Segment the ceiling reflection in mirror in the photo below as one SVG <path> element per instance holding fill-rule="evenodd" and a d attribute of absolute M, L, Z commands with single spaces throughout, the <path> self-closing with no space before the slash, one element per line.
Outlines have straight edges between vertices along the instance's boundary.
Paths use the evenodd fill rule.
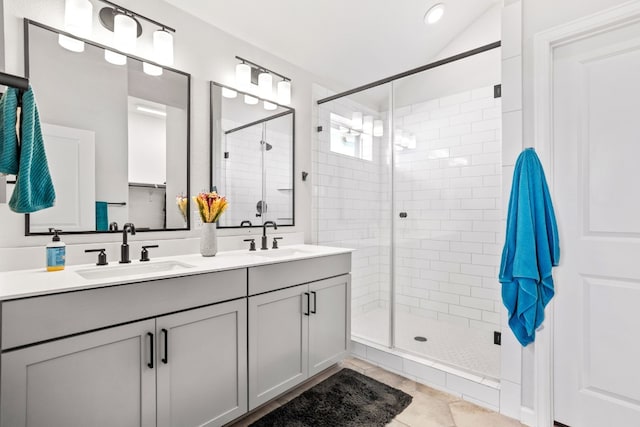
<path fill-rule="evenodd" d="M 56 30 L 36 22 L 25 20 L 26 69 L 37 100 L 49 166 L 56 191 L 56 206 L 27 216 L 26 235 L 46 232 L 50 226 L 74 233 L 119 231 L 126 222 L 134 223 L 138 231 L 159 231 L 189 229 L 188 205 L 182 211 L 177 203 L 177 196 L 187 197 L 189 193 L 189 130 L 190 74 L 164 67 L 160 76 L 152 76 L 144 73 L 142 60 L 128 56 L 125 65 L 115 65 L 106 61 L 104 47 L 85 40 L 84 52 L 72 52 L 60 46 Z"/>
<path fill-rule="evenodd" d="M 263 99 L 256 104 L 245 104 L 243 92 L 239 92 L 232 98 L 223 95 L 223 88 L 226 95 L 235 93 L 224 86 L 211 82 L 212 119 L 212 166 L 211 185 L 229 201 L 229 206 L 217 225 L 221 228 L 229 227 L 260 226 L 267 221 L 274 221 L 279 226 L 294 226 L 294 133 L 295 111 L 287 107 L 274 104 L 277 109 L 265 109 Z"/>

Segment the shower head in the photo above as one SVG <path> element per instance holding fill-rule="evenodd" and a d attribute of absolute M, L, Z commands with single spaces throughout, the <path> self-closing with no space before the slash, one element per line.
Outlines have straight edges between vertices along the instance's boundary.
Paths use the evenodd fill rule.
<path fill-rule="evenodd" d="M 272 145 L 263 140 L 261 140 L 260 143 L 261 145 L 265 145 L 265 149 L 266 151 L 270 151 L 272 149 Z"/>

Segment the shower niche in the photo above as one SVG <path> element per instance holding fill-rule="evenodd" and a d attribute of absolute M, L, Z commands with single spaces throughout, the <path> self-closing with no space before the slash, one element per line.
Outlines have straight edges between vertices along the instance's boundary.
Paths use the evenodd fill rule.
<path fill-rule="evenodd" d="M 210 88 L 211 104 L 211 165 L 210 186 L 229 200 L 229 207 L 218 223 L 218 228 L 253 227 L 261 227 L 265 221 L 274 221 L 280 226 L 294 226 L 294 135 L 295 109 L 265 101 L 255 96 L 211 82 Z M 270 106 L 267 110 L 264 105 Z"/>

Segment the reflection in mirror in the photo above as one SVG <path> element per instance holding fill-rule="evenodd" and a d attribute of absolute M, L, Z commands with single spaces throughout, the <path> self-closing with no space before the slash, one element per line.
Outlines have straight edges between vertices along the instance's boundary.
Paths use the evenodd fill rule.
<path fill-rule="evenodd" d="M 265 110 L 262 101 L 256 105 L 245 104 L 243 95 L 240 91 L 234 99 L 222 96 L 223 86 L 212 82 L 211 89 L 212 111 L 212 187 L 229 199 L 229 206 L 217 227 L 261 226 L 266 221 L 274 221 L 280 226 L 294 225 L 293 157 L 294 153 L 294 121 L 295 111 L 290 108 L 278 105 L 276 110 Z"/>
<path fill-rule="evenodd" d="M 121 230 L 124 223 L 133 222 L 138 231 L 155 231 L 189 229 L 188 215 L 184 217 L 176 203 L 176 197 L 189 195 L 189 119 L 190 75 L 164 67 L 160 76 L 144 74 L 140 59 L 129 56 L 125 65 L 115 65 L 104 61 L 104 47 L 85 40 L 85 51 L 77 54 L 59 46 L 57 30 L 26 19 L 26 67 L 37 101 L 49 165 L 56 190 L 57 199 L 54 207 L 27 216 L 26 235 L 47 232 L 49 227 L 80 233 Z"/>

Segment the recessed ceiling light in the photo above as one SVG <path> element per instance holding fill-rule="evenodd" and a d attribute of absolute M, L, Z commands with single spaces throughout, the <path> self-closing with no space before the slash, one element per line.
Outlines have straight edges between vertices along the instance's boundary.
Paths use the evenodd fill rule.
<path fill-rule="evenodd" d="M 425 14 L 424 19 L 425 24 L 434 24 L 439 21 L 442 17 L 444 13 L 445 8 L 443 3 L 438 3 L 430 8 Z"/>

